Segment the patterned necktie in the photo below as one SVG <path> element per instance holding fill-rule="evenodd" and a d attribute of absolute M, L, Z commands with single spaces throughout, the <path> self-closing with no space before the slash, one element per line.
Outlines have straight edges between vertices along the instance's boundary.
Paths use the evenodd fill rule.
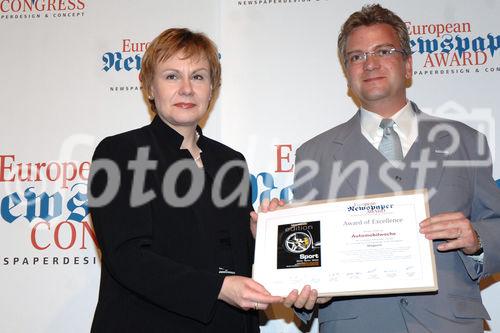
<path fill-rule="evenodd" d="M 382 119 L 379 127 L 383 129 L 383 136 L 378 149 L 389 161 L 397 160 L 401 161 L 403 158 L 402 149 L 400 139 L 398 135 L 393 128 L 395 122 L 391 119 Z"/>

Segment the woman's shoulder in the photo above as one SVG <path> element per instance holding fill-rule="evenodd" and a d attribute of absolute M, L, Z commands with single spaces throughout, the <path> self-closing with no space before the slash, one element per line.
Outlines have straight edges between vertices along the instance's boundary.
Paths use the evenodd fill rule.
<path fill-rule="evenodd" d="M 204 149 L 208 149 L 213 153 L 217 154 L 221 158 L 228 160 L 232 160 L 236 159 L 241 160 L 245 160 L 243 154 L 236 150 L 220 142 L 210 138 L 203 136 L 203 140 L 202 143 L 200 142 L 202 150 Z"/>
<path fill-rule="evenodd" d="M 105 137 L 100 143 L 110 145 L 119 145 L 124 143 L 128 143 L 130 144 L 135 143 L 140 144 L 148 140 L 148 129 L 149 125 L 147 125 L 142 127 L 116 134 Z"/>
<path fill-rule="evenodd" d="M 100 141 L 95 150 L 93 159 L 104 156 L 119 156 L 126 157 L 132 154 L 137 154 L 137 147 L 146 146 L 150 144 L 150 138 L 147 131 L 148 125 L 142 127 L 106 137 Z"/>

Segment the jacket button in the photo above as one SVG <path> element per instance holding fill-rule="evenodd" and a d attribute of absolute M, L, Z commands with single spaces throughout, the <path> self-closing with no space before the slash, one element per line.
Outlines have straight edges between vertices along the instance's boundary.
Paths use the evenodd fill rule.
<path fill-rule="evenodd" d="M 407 306 L 408 305 L 408 301 L 407 298 L 401 298 L 400 300 L 400 304 L 404 306 Z"/>

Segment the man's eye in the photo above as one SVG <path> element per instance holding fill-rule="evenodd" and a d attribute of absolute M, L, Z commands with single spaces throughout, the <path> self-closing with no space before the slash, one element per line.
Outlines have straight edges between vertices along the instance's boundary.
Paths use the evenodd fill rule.
<path fill-rule="evenodd" d="M 350 59 L 349 57 L 350 62 L 357 62 L 361 61 L 363 57 L 362 54 L 358 53 L 354 54 L 351 54 Z"/>
<path fill-rule="evenodd" d="M 377 52 L 378 55 L 384 57 L 382 56 L 387 56 L 391 54 L 392 54 L 392 49 L 381 49 L 377 50 Z"/>

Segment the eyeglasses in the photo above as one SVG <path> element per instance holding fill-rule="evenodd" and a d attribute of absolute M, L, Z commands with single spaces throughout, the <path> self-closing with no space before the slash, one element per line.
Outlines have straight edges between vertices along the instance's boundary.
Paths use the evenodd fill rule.
<path fill-rule="evenodd" d="M 356 65 L 360 64 L 364 62 L 368 59 L 368 56 L 375 56 L 381 59 L 385 59 L 393 57 L 400 52 L 404 57 L 407 53 L 403 50 L 399 50 L 393 47 L 382 47 L 372 51 L 361 52 L 361 51 L 352 52 L 348 53 L 346 61 L 346 65 Z"/>

